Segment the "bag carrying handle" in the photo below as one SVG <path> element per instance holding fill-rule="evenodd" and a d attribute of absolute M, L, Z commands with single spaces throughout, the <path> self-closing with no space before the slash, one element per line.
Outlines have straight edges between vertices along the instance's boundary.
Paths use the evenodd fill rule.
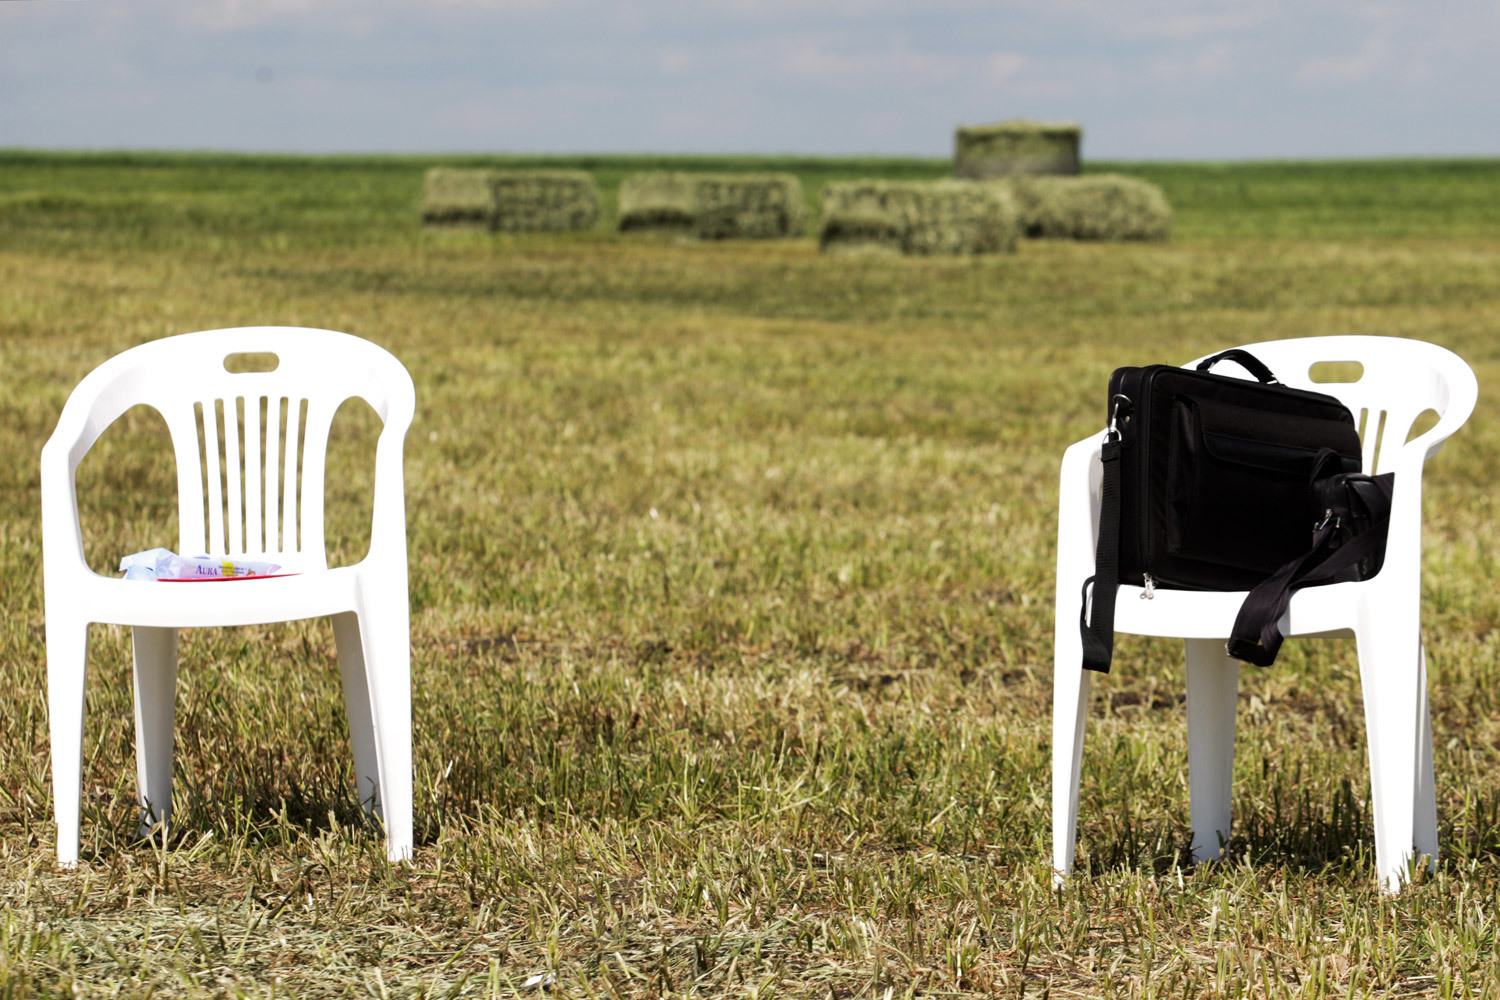
<path fill-rule="evenodd" d="M 1232 361 L 1238 364 L 1260 382 L 1266 384 L 1280 384 L 1279 380 L 1264 363 L 1247 351 L 1239 348 L 1233 348 L 1219 353 L 1200 361 L 1194 370 L 1207 373 L 1219 361 Z"/>

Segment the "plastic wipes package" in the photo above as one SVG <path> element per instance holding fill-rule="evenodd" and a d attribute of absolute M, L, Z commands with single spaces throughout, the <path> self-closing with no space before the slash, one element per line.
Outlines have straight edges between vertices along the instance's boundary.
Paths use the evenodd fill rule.
<path fill-rule="evenodd" d="M 265 562 L 238 560 L 234 561 L 210 556 L 181 557 L 163 547 L 126 556 L 121 560 L 120 569 L 127 580 L 178 581 L 203 581 L 275 576 L 281 565 Z"/>

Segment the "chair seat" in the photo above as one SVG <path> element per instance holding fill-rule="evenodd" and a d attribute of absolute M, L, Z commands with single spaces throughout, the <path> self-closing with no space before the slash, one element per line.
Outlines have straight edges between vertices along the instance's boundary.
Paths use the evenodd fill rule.
<path fill-rule="evenodd" d="M 322 617 L 353 610 L 359 565 L 260 579 L 251 578 L 220 582 L 162 582 L 118 579 L 91 573 L 78 578 L 77 605 L 85 610 L 86 620 L 106 624 L 159 627 L 241 626 Z"/>
<path fill-rule="evenodd" d="M 1140 635 L 1206 639 L 1227 639 L 1248 592 L 1218 592 L 1157 589 L 1149 600 L 1143 587 L 1120 585 L 1117 596 L 1115 626 L 1117 632 Z M 1296 592 L 1282 623 L 1283 635 L 1310 637 L 1353 636 L 1351 610 L 1366 584 L 1350 582 L 1307 588 Z"/>

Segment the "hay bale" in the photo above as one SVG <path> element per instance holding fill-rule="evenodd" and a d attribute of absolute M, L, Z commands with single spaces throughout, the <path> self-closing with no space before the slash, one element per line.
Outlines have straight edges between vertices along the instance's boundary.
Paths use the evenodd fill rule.
<path fill-rule="evenodd" d="M 591 175 L 576 170 L 493 171 L 492 186 L 494 206 L 494 228 L 501 231 L 573 231 L 590 229 L 597 223 L 599 216 L 599 197 Z"/>
<path fill-rule="evenodd" d="M 493 171 L 482 169 L 431 168 L 425 174 L 423 198 L 420 209 L 422 223 L 435 226 L 490 229 L 494 215 L 492 181 Z"/>
<path fill-rule="evenodd" d="M 1081 127 L 1071 123 L 1047 123 L 1024 120 L 1013 120 L 987 125 L 958 127 L 955 137 L 955 176 L 966 179 L 983 179 L 1018 174 L 1049 174 L 1076 175 L 1080 168 Z"/>
<path fill-rule="evenodd" d="M 619 189 L 618 229 L 622 232 L 643 231 L 661 231 L 691 234 L 696 223 L 693 175 L 673 172 L 651 172 L 631 175 L 623 180 Z"/>
<path fill-rule="evenodd" d="M 697 214 L 695 232 L 701 239 L 753 239 L 784 238 L 801 234 L 803 226 L 803 199 L 800 181 L 791 174 L 744 174 L 740 175 L 705 175 L 697 178 L 694 188 L 694 203 Z"/>
<path fill-rule="evenodd" d="M 591 175 L 581 171 L 550 170 L 506 171 L 490 169 L 433 168 L 426 173 L 420 217 L 426 225 L 510 231 L 567 231 L 588 229 L 596 225 L 599 215 L 599 198 Z"/>
<path fill-rule="evenodd" d="M 885 209 L 873 198 L 860 199 L 847 195 L 830 196 L 825 187 L 819 232 L 820 250 L 843 252 L 885 252 L 896 254 L 902 253 L 908 227 L 899 213 Z"/>
<path fill-rule="evenodd" d="M 1014 251 L 1019 228 L 1012 196 L 1004 186 L 993 184 L 976 185 L 953 181 L 923 182 L 862 181 L 830 184 L 824 188 L 819 233 L 820 249 L 827 251 L 882 249 L 915 255 L 997 253 Z"/>
<path fill-rule="evenodd" d="M 1020 219 L 1021 230 L 1027 237 L 1101 241 L 1160 241 L 1169 239 L 1172 211 L 1164 195 L 1158 187 L 1140 179 L 1114 174 L 1099 174 L 1080 177 L 1016 177 L 1000 184 L 1013 192 Z"/>
<path fill-rule="evenodd" d="M 618 226 L 621 232 L 658 231 L 676 232 L 704 239 L 752 239 L 783 238 L 800 234 L 803 226 L 803 198 L 799 179 L 789 174 L 701 174 L 654 172 L 629 176 L 621 185 Z"/>

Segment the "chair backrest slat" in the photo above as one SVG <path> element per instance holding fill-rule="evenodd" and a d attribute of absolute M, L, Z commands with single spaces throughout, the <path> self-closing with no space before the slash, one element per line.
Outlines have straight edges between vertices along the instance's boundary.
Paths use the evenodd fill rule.
<path fill-rule="evenodd" d="M 281 410 L 284 400 L 279 396 L 270 396 L 266 401 L 264 478 L 263 483 L 264 551 L 279 551 L 283 546 L 279 513 L 279 463 L 281 459 Z"/>
<path fill-rule="evenodd" d="M 227 546 L 222 552 L 227 555 L 240 555 L 246 552 L 244 541 L 243 492 L 241 469 L 243 458 L 240 447 L 238 398 L 231 396 L 217 401 L 223 424 L 224 462 L 226 470 L 226 485 L 225 500 L 226 504 Z"/>
<path fill-rule="evenodd" d="M 287 400 L 287 414 L 284 444 L 283 503 L 281 524 L 283 528 L 279 551 L 302 551 L 303 547 L 299 536 L 298 467 L 301 413 L 304 400 L 293 397 Z"/>
<path fill-rule="evenodd" d="M 217 408 L 215 400 L 209 399 L 201 404 L 201 427 L 204 459 L 203 474 L 206 486 L 208 533 L 204 543 L 204 554 L 216 555 L 225 553 L 224 492 L 221 474 Z M 185 549 L 192 547 L 184 544 Z M 186 555 L 195 553 L 182 552 Z"/>
<path fill-rule="evenodd" d="M 245 397 L 242 401 L 244 416 L 244 469 L 245 551 L 260 553 L 267 551 L 261 505 L 261 484 L 263 453 L 260 418 L 264 397 Z"/>

